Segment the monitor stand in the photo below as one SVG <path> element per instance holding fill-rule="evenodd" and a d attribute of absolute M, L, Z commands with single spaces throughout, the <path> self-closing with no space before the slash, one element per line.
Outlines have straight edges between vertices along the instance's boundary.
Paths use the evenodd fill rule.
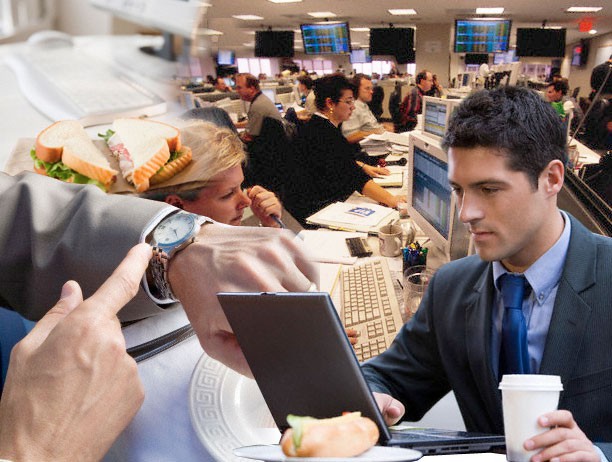
<path fill-rule="evenodd" d="M 168 61 L 176 61 L 176 54 L 174 51 L 174 35 L 167 32 L 163 32 L 163 37 L 164 39 L 161 48 L 156 48 L 152 46 L 144 46 L 139 49 L 144 53 L 158 57 Z"/>

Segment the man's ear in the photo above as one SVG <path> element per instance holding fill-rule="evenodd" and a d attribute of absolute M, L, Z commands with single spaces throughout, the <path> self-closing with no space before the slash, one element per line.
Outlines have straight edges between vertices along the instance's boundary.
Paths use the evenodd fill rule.
<path fill-rule="evenodd" d="M 171 205 L 181 209 L 184 209 L 184 205 L 183 201 L 178 195 L 174 194 L 170 194 L 165 198 L 165 202 Z"/>
<path fill-rule="evenodd" d="M 559 160 L 552 160 L 545 168 L 540 176 L 545 192 L 550 195 L 554 195 L 558 194 L 562 187 L 564 182 L 565 168 L 564 164 Z"/>

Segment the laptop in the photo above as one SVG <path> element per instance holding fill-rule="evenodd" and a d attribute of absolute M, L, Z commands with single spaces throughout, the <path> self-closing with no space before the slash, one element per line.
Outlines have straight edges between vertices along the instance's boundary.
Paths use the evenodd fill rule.
<path fill-rule="evenodd" d="M 410 429 L 389 431 L 378 408 L 331 299 L 328 293 L 285 293 L 218 293 L 218 299 L 244 353 L 251 370 L 278 428 L 282 433 L 288 426 L 286 420 L 287 414 L 304 415 L 320 418 L 337 416 L 347 411 L 358 411 L 375 422 L 380 430 L 379 444 L 389 446 L 401 446 L 421 451 L 424 455 L 454 453 L 487 452 L 504 448 L 504 436 L 435 429 Z"/>

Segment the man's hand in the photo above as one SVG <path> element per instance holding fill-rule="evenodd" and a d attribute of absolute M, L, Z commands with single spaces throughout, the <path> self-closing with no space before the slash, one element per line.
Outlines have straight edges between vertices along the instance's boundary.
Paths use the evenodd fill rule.
<path fill-rule="evenodd" d="M 258 227 L 232 227 L 220 224 L 206 224 L 202 228 L 195 242 L 176 255 L 170 262 L 169 279 L 173 291 L 181 302 L 197 334 L 201 345 L 209 355 L 242 374 L 251 375 L 249 368 L 216 297 L 217 292 L 254 292 L 267 291 L 271 292 L 292 291 L 307 292 L 312 283 L 318 283 L 318 267 L 308 259 L 290 231 Z"/>
<path fill-rule="evenodd" d="M 542 450 L 531 458 L 531 462 L 542 462 L 546 461 L 565 462 L 579 461 L 584 462 L 600 462 L 600 457 L 593 444 L 580 429 L 574 419 L 572 413 L 566 410 L 558 410 L 541 416 L 538 420 L 538 424 L 543 428 L 548 430 L 528 440 L 524 444 L 525 449 L 530 451 L 537 450 Z"/>
<path fill-rule="evenodd" d="M 251 209 L 254 214 L 260 221 L 263 226 L 270 227 L 279 227 L 278 223 L 271 217 L 273 215 L 281 219 L 282 208 L 281 203 L 274 193 L 260 186 L 254 186 L 247 190 L 247 196 L 252 200 Z"/>
<path fill-rule="evenodd" d="M 151 256 L 149 245 L 142 244 L 133 248 L 112 275 L 91 297 L 84 301 L 80 287 L 75 281 L 68 281 L 62 289 L 61 299 L 13 349 L 5 387 L 0 404 L 0 457 L 18 461 L 96 461 L 101 459 L 122 430 L 127 426 L 143 402 L 144 393 L 135 362 L 126 352 L 125 343 L 116 313 L 137 293 L 140 281 Z"/>
<path fill-rule="evenodd" d="M 384 418 L 386 424 L 389 426 L 396 424 L 406 412 L 403 404 L 389 395 L 377 392 L 373 392 L 373 395 L 378 406 Z"/>

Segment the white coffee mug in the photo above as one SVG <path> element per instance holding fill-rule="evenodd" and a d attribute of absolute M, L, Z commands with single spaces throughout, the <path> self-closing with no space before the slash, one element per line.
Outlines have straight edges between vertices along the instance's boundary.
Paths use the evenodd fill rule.
<path fill-rule="evenodd" d="M 385 225 L 380 228 L 378 232 L 379 244 L 379 251 L 382 256 L 393 257 L 400 255 L 402 244 L 402 226 L 395 224 L 397 225 Z"/>

